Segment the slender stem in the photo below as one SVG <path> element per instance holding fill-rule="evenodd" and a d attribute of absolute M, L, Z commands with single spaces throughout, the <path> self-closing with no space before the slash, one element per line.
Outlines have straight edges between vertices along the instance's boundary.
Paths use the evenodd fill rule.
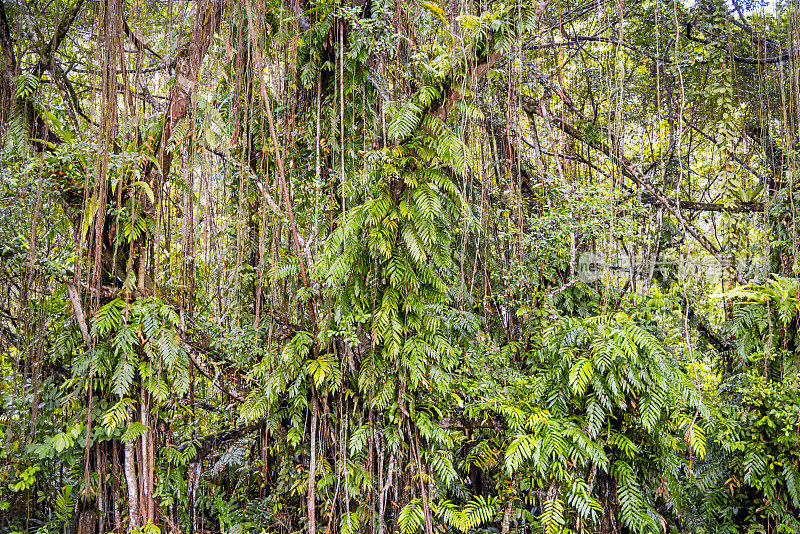
<path fill-rule="evenodd" d="M 250 1 L 245 0 L 245 8 L 250 29 L 250 37 L 253 55 L 256 63 L 262 98 L 266 113 L 277 167 L 279 183 L 284 197 L 296 254 L 298 261 L 301 277 L 304 287 L 309 288 L 308 280 L 301 250 L 301 246 L 297 228 L 293 213 L 292 204 L 285 178 L 284 167 L 274 124 L 274 120 L 263 74 L 264 70 L 262 56 L 255 37 L 256 28 L 253 22 Z M 309 298 L 308 302 L 311 318 L 316 333 L 317 325 L 313 304 Z"/>

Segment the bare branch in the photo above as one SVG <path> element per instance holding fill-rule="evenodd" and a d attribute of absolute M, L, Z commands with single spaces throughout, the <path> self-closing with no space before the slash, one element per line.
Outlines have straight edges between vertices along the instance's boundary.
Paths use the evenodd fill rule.
<path fill-rule="evenodd" d="M 133 32 L 124 16 L 122 16 L 123 29 L 125 33 L 132 42 L 137 49 L 141 51 L 146 50 L 160 60 L 158 61 L 163 61 L 162 57 L 154 51 Z"/>
<path fill-rule="evenodd" d="M 760 202 L 744 202 L 728 206 L 718 203 L 713 203 L 697 202 L 686 200 L 680 200 L 680 208 L 684 210 L 695 211 L 705 211 L 735 213 L 754 213 L 763 212 L 765 207 L 764 203 Z M 642 202 L 649 204 L 661 204 L 652 194 L 647 193 L 642 196 Z M 674 203 L 673 199 L 669 200 Z"/>
<path fill-rule="evenodd" d="M 182 444 L 177 447 L 177 450 L 183 452 L 192 444 L 196 444 L 196 452 L 191 461 L 198 462 L 207 456 L 215 450 L 219 449 L 222 444 L 239 439 L 256 430 L 264 424 L 264 420 L 259 420 L 252 423 L 224 431 L 208 435 L 202 437 Z"/>
<path fill-rule="evenodd" d="M 192 363 L 204 377 L 205 377 L 216 387 L 220 390 L 238 401 L 244 402 L 247 396 L 235 390 L 223 381 L 214 377 L 212 373 L 201 360 L 196 348 L 188 339 L 185 332 L 181 331 L 181 341 Z"/>
<path fill-rule="evenodd" d="M 623 175 L 627 177 L 651 194 L 658 203 L 663 206 L 678 220 L 685 230 L 691 235 L 718 261 L 722 264 L 727 264 L 720 251 L 711 241 L 682 214 L 680 207 L 670 200 L 668 196 L 652 183 L 647 177 L 640 173 L 618 148 L 615 150 L 599 140 L 587 140 L 582 131 L 558 117 L 551 117 L 548 121 L 571 137 L 586 144 L 593 149 L 602 153 L 619 168 Z M 518 93 L 524 110 L 532 122 L 535 114 L 547 120 L 543 115 L 541 108 L 534 99 L 529 96 Z M 746 283 L 741 274 L 732 267 L 735 279 L 741 284 Z"/>

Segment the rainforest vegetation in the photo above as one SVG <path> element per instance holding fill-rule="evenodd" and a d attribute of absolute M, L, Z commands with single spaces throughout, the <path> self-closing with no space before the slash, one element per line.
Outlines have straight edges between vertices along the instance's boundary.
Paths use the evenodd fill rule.
<path fill-rule="evenodd" d="M 800 257 L 799 251 L 800 7 L 795 1 L 712 0 L 0 0 L 0 534 L 525 533 L 800 533 Z"/>

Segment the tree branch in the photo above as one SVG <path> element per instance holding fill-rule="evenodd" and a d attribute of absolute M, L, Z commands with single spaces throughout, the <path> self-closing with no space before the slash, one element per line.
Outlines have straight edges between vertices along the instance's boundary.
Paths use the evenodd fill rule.
<path fill-rule="evenodd" d="M 471 90 L 475 88 L 480 80 L 503 55 L 503 51 L 494 51 L 480 59 L 476 63 L 469 71 L 463 82 L 464 87 Z M 456 102 L 462 99 L 464 95 L 456 89 L 452 81 L 445 89 L 445 99 L 431 114 L 442 122 L 446 121 Z M 538 19 L 540 19 L 549 5 L 551 0 L 539 0 L 535 10 Z"/>
<path fill-rule="evenodd" d="M 192 363 L 195 367 L 204 376 L 216 387 L 221 391 L 240 402 L 245 402 L 246 396 L 236 391 L 224 382 L 224 381 L 216 379 L 201 360 L 193 345 L 182 336 L 182 343 Z"/>
<path fill-rule="evenodd" d="M 680 223 L 687 232 L 691 235 L 718 261 L 724 265 L 728 263 L 716 246 L 697 228 L 683 216 L 679 207 L 672 201 L 660 189 L 650 182 L 648 178 L 635 169 L 633 165 L 624 155 L 620 149 L 614 150 L 604 143 L 595 139 L 587 140 L 579 129 L 558 117 L 550 117 L 550 123 L 557 127 L 574 139 L 583 142 L 591 148 L 602 153 L 619 168 L 622 174 L 650 193 L 657 202 L 668 210 Z M 529 96 L 518 93 L 523 109 L 531 121 L 535 120 L 534 115 L 547 120 L 539 106 L 539 102 Z M 735 279 L 741 284 L 746 283 L 741 274 L 731 265 Z"/>
<path fill-rule="evenodd" d="M 67 276 L 62 279 L 64 283 L 65 283 L 70 301 L 72 305 L 74 312 L 82 337 L 87 348 L 91 348 L 93 346 L 92 339 L 89 332 L 84 311 L 82 305 L 79 291 L 74 283 Z"/>
<path fill-rule="evenodd" d="M 184 452 L 191 444 L 196 444 L 196 452 L 191 461 L 196 462 L 204 458 L 224 443 L 239 439 L 256 430 L 264 424 L 263 419 L 258 421 L 228 430 L 208 435 L 202 437 L 182 444 L 177 447 L 177 451 Z"/>
<path fill-rule="evenodd" d="M 204 377 L 205 377 L 218 389 L 238 401 L 243 402 L 246 400 L 246 395 L 240 393 L 226 383 L 224 380 L 216 378 L 213 373 L 209 370 L 200 357 L 200 352 L 208 352 L 199 347 L 191 341 L 189 336 L 185 330 L 178 328 L 181 341 L 192 363 Z"/>
<path fill-rule="evenodd" d="M 728 156 L 749 172 L 755 177 L 760 180 L 763 180 L 763 176 L 760 175 L 754 170 L 744 161 L 736 155 L 733 151 L 726 149 Z M 716 144 L 717 140 L 714 137 L 700 128 L 684 119 L 684 123 L 703 137 Z"/>
<path fill-rule="evenodd" d="M 42 43 L 43 48 L 38 63 L 37 69 L 39 77 L 43 71 L 53 69 L 55 54 L 70 28 L 74 22 L 85 0 L 76 0 L 60 19 L 49 44 Z"/>
<path fill-rule="evenodd" d="M 161 166 L 160 173 L 155 165 L 151 165 L 147 172 L 151 187 L 156 197 L 150 207 L 157 205 L 163 181 L 169 174 L 173 157 L 172 152 L 166 149 L 175 125 L 187 114 L 191 98 L 196 90 L 200 70 L 205 56 L 221 21 L 224 8 L 232 0 L 207 0 L 199 3 L 194 21 L 190 40 L 188 45 L 178 56 L 175 61 L 175 81 L 172 87 L 165 115 L 164 125 L 154 147 L 154 153 Z"/>
<path fill-rule="evenodd" d="M 786 166 L 788 159 L 784 151 L 778 145 L 774 138 L 770 136 L 768 129 L 747 121 L 744 127 L 744 132 L 755 142 L 761 147 L 771 167 L 774 176 L 780 181 Z"/>
<path fill-rule="evenodd" d="M 684 289 L 680 288 L 678 294 L 682 311 L 686 316 L 689 323 L 694 326 L 700 336 L 704 339 L 721 354 L 734 350 L 736 347 L 735 343 L 732 339 L 724 338 L 716 332 L 708 319 L 697 312 Z M 658 284 L 666 291 L 670 291 L 670 283 L 659 270 L 654 277 Z"/>
<path fill-rule="evenodd" d="M 687 200 L 680 200 L 680 208 L 691 211 L 707 211 L 733 213 L 754 213 L 763 212 L 765 207 L 764 203 L 758 202 L 745 202 L 728 206 L 717 203 L 696 202 Z M 649 204 L 661 204 L 651 193 L 647 193 L 642 196 L 642 202 Z M 674 199 L 668 199 L 674 203 Z"/>
<path fill-rule="evenodd" d="M 767 64 L 783 63 L 789 60 L 792 54 L 791 50 L 784 50 L 782 53 L 776 56 L 760 58 L 761 57 L 746 57 L 740 56 L 734 53 L 730 53 L 733 60 L 737 63 L 762 65 Z M 685 36 L 691 41 L 701 44 L 710 45 L 719 50 L 728 51 L 725 47 L 710 40 L 692 36 L 690 33 Z"/>
<path fill-rule="evenodd" d="M 163 59 L 159 54 L 154 51 L 135 34 L 131 29 L 126 19 L 123 14 L 122 18 L 123 30 L 124 32 L 139 51 L 145 50 L 154 56 L 160 61 L 163 61 Z"/>

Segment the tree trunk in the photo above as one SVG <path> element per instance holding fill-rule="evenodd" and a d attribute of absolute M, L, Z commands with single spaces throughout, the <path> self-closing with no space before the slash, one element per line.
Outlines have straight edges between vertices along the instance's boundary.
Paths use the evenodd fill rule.
<path fill-rule="evenodd" d="M 603 509 L 603 513 L 600 522 L 600 534 L 619 534 L 618 524 L 616 518 L 616 513 L 618 509 L 618 503 L 616 493 L 616 485 L 613 478 L 604 472 L 599 471 L 597 476 Z"/>
<path fill-rule="evenodd" d="M 96 452 L 96 470 L 99 476 L 100 483 L 98 485 L 98 490 L 96 498 L 98 517 L 98 534 L 104 534 L 106 530 L 106 512 L 107 506 L 106 502 L 107 487 L 101 482 L 105 479 L 107 459 L 107 448 L 105 443 L 98 442 L 95 446 Z"/>
<path fill-rule="evenodd" d="M 421 462 L 420 453 L 420 448 L 417 429 L 414 426 L 414 441 L 416 452 L 416 461 L 418 472 L 421 495 L 422 500 L 424 517 L 426 534 L 432 534 L 433 532 L 431 513 L 426 487 L 424 483 L 424 475 Z"/>
<path fill-rule="evenodd" d="M 311 437 L 308 481 L 307 509 L 308 517 L 308 534 L 315 534 L 316 524 L 315 494 L 316 478 L 316 443 L 317 409 L 316 399 L 313 399 L 310 405 L 311 416 L 311 420 L 310 439 Z"/>
<path fill-rule="evenodd" d="M 138 486 L 139 481 L 137 479 L 134 457 L 135 451 L 135 441 L 129 441 L 124 444 L 124 469 L 128 494 L 128 516 L 129 520 L 128 529 L 129 533 L 140 527 Z M 127 422 L 128 428 L 133 423 L 132 410 L 128 408 L 128 415 Z"/>
<path fill-rule="evenodd" d="M 187 484 L 187 506 L 189 513 L 189 534 L 195 534 L 197 531 L 196 495 L 200 480 L 201 471 L 201 462 L 190 463 L 189 468 Z"/>
<path fill-rule="evenodd" d="M 97 513 L 92 510 L 86 510 L 79 515 L 77 534 L 95 534 L 98 520 Z"/>
<path fill-rule="evenodd" d="M 154 512 L 153 489 L 154 473 L 152 443 L 152 433 L 149 409 L 148 395 L 143 386 L 141 389 L 140 410 L 141 422 L 147 428 L 140 438 L 141 444 L 141 457 L 142 459 L 140 473 L 142 485 L 142 493 L 141 497 L 143 513 L 142 520 L 142 526 L 149 524 L 154 522 Z"/>
<path fill-rule="evenodd" d="M 502 524 L 501 529 L 501 534 L 508 534 L 509 529 L 510 525 L 511 512 L 513 508 L 513 496 L 509 501 L 504 512 Z"/>
<path fill-rule="evenodd" d="M 120 472 L 118 442 L 117 440 L 112 440 L 112 481 L 111 496 L 113 509 L 114 531 L 119 532 L 121 531 L 121 524 L 120 501 L 121 497 L 120 492 L 120 479 L 119 481 Z"/>
<path fill-rule="evenodd" d="M 0 52 L 2 52 L 2 76 L 0 76 L 0 141 L 4 141 L 5 137 L 4 135 L 10 117 L 13 104 L 14 87 L 13 80 L 16 68 L 16 62 L 8 23 L 2 0 L 0 0 Z"/>

